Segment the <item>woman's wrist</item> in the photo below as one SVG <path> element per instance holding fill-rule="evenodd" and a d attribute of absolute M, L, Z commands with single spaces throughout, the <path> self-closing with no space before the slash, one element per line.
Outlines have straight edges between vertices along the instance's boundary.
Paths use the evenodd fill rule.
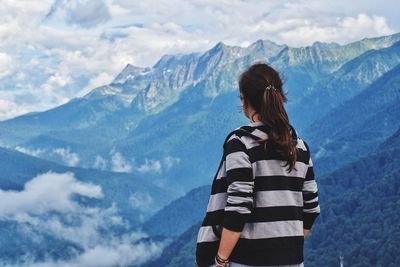
<path fill-rule="evenodd" d="M 215 265 L 213 266 L 220 267 L 228 267 L 229 265 L 229 258 L 224 258 L 219 255 L 219 253 L 217 253 L 215 257 Z"/>
<path fill-rule="evenodd" d="M 221 253 L 217 252 L 217 256 L 221 259 L 224 260 L 229 260 L 229 257 L 223 256 Z"/>

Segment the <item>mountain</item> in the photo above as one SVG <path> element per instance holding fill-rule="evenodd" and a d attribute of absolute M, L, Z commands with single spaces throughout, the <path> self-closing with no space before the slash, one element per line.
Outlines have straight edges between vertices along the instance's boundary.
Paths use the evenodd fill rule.
<path fill-rule="evenodd" d="M 400 127 L 396 132 L 368 155 L 347 166 L 336 171 L 321 181 L 320 187 L 324 188 L 321 198 L 324 210 L 310 237 L 307 248 L 309 252 L 306 258 L 309 266 L 336 266 L 338 257 L 343 255 L 345 265 L 358 266 L 396 266 L 400 264 L 398 253 L 400 227 L 398 223 L 400 211 L 399 205 L 400 183 L 398 174 L 400 170 L 400 161 L 397 156 L 400 152 L 399 143 L 391 142 L 400 136 Z"/>
<path fill-rule="evenodd" d="M 121 211 L 121 213 L 130 223 L 132 227 L 137 227 L 165 205 L 172 200 L 174 196 L 165 189 L 157 186 L 149 182 L 125 173 L 119 173 L 76 167 L 70 167 L 57 164 L 53 162 L 33 157 L 23 153 L 9 149 L 0 147 L 0 159 L 2 172 L 0 174 L 0 186 L 1 190 L 14 190 L 19 191 L 23 190 L 24 184 L 39 174 L 50 171 L 60 173 L 72 172 L 77 179 L 82 182 L 95 184 L 101 187 L 104 197 L 96 201 L 96 205 L 103 207 L 111 206 L 113 201 Z M 136 198 L 148 201 L 141 206 L 136 203 Z"/>
<path fill-rule="evenodd" d="M 61 164 L 86 168 L 98 168 L 98 158 L 105 160 L 102 168 L 112 171 L 121 171 L 114 161 L 119 158 L 127 168 L 122 170 L 170 189 L 178 197 L 184 195 L 188 190 L 203 185 L 209 180 L 215 166 L 209 163 L 218 161 L 221 151 L 220 145 L 227 132 L 247 122 L 239 107 L 237 77 L 244 68 L 255 61 L 266 61 L 281 71 L 286 80 L 285 90 L 289 92 L 289 101 L 287 108 L 293 125 L 300 130 L 308 125 L 315 114 L 324 114 L 312 109 L 308 120 L 304 119 L 304 105 L 299 105 L 304 97 L 311 97 L 302 89 L 312 87 L 312 95 L 322 100 L 327 91 L 313 86 L 324 79 L 350 79 L 347 84 L 357 84 L 360 70 L 368 69 L 375 73 L 375 65 L 364 63 L 375 60 L 383 60 L 384 67 L 374 77 L 389 69 L 396 59 L 393 44 L 400 39 L 400 34 L 368 39 L 344 45 L 316 43 L 311 46 L 294 48 L 264 40 L 259 40 L 247 47 L 229 46 L 220 42 L 204 53 L 165 55 L 152 67 L 143 68 L 127 65 L 112 83 L 94 89 L 83 97 L 73 99 L 64 105 L 42 112 L 31 113 L 0 122 L 0 145 L 11 147 L 23 151 L 33 151 L 32 155 Z M 340 95 L 348 98 L 367 87 L 369 80 L 352 93 L 347 89 L 331 98 L 336 101 Z M 358 69 L 347 76 L 343 74 L 352 67 Z M 315 144 L 323 142 L 315 139 Z M 318 104 L 309 106 L 319 108 Z M 191 159 L 196 159 L 195 165 Z"/>
<path fill-rule="evenodd" d="M 184 232 L 190 226 L 194 223 L 202 219 L 203 213 L 197 211 L 204 211 L 206 210 L 208 198 L 210 193 L 211 188 L 209 185 L 193 189 L 183 196 L 173 201 L 152 216 L 142 225 L 142 229 L 151 236 L 176 237 Z"/>
<path fill-rule="evenodd" d="M 398 254 L 400 228 L 398 223 L 400 211 L 398 203 L 400 191 L 398 176 L 395 172 L 389 175 L 380 177 L 378 180 L 370 184 L 367 188 L 344 194 L 341 198 L 337 198 L 326 204 L 325 217 L 314 229 L 314 234 L 310 236 L 308 254 L 305 260 L 309 266 L 337 266 L 339 256 L 343 256 L 345 266 L 398 266 L 400 263 L 400 258 Z"/>
<path fill-rule="evenodd" d="M 399 119 L 400 115 L 399 102 L 400 104 L 400 64 L 387 72 L 378 79 L 367 88 L 357 95 L 333 109 L 325 116 L 315 122 L 302 133 L 311 143 L 311 148 L 315 153 L 315 160 L 319 162 L 325 162 L 319 170 L 321 174 L 330 172 L 349 162 L 356 160 L 378 146 L 382 142 L 396 131 L 400 125 Z"/>
<path fill-rule="evenodd" d="M 148 255 L 156 255 L 163 245 L 159 238 L 149 238 L 147 234 L 139 229 L 140 224 L 173 199 L 174 196 L 165 189 L 160 188 L 152 183 L 125 173 L 118 173 L 78 167 L 69 167 L 34 157 L 6 148 L 0 148 L 1 171 L 0 176 L 0 225 L 2 230 L 0 234 L 0 246 L 1 256 L 0 265 L 15 266 L 31 266 L 37 264 L 53 266 L 76 264 L 80 266 L 88 266 L 82 258 L 96 251 L 102 251 L 102 255 L 107 258 L 111 255 L 118 255 L 121 249 L 126 253 L 131 254 L 141 249 L 145 250 L 147 254 L 139 257 L 125 259 L 127 263 L 147 260 Z M 122 259 L 125 255 L 120 255 L 118 261 Z"/>
<path fill-rule="evenodd" d="M 288 107 L 290 110 L 290 106 L 300 102 L 308 88 L 313 88 L 316 83 L 333 73 L 339 70 L 344 64 L 370 50 L 377 50 L 392 46 L 396 42 L 400 41 L 400 33 L 397 34 L 374 38 L 366 38 L 362 40 L 343 45 L 339 45 L 334 43 L 327 43 L 315 42 L 312 46 L 300 47 L 287 47 L 269 61 L 271 65 L 280 70 L 286 80 L 285 86 L 289 93 L 289 100 Z M 323 82 L 316 87 L 318 88 L 326 82 Z M 291 112 L 295 116 L 296 112 Z M 300 109 L 295 110 L 300 112 Z"/>
<path fill-rule="evenodd" d="M 372 49 L 353 59 L 347 62 L 336 71 L 324 79 L 322 79 L 306 91 L 305 95 L 296 106 L 290 108 L 299 111 L 301 106 L 302 113 L 293 113 L 292 119 L 301 125 L 301 128 L 304 129 L 317 119 L 321 119 L 329 111 L 362 92 L 368 86 L 378 79 L 382 75 L 390 70 L 400 63 L 400 41 L 389 47 L 377 50 Z"/>
<path fill-rule="evenodd" d="M 376 150 L 381 151 L 385 150 L 387 151 L 392 150 L 396 150 L 398 146 L 399 148 L 400 146 L 400 131 L 396 131 L 395 133 L 379 145 L 378 146 Z"/>
<path fill-rule="evenodd" d="M 400 145 L 398 138 L 400 135 L 400 127 L 395 133 L 388 138 L 375 149 L 371 149 L 367 155 L 359 158 L 358 160 L 337 169 L 328 175 L 320 179 L 323 194 L 328 198 L 333 198 L 343 193 L 349 193 L 355 190 L 366 188 L 377 181 L 381 180 L 382 177 L 390 176 L 393 173 L 400 168 L 398 164 L 399 159 L 395 155 L 400 152 Z"/>
<path fill-rule="evenodd" d="M 115 145 L 125 154 L 146 154 L 151 153 L 148 157 L 155 157 L 161 153 L 169 152 L 176 157 L 184 158 L 196 158 L 197 162 L 195 167 L 191 164 L 177 166 L 176 175 L 163 184 L 167 186 L 191 188 L 204 184 L 205 179 L 209 179 L 212 174 L 210 171 L 209 162 L 216 162 L 220 154 L 219 150 L 214 150 L 222 141 L 223 136 L 231 129 L 236 127 L 245 122 L 244 118 L 238 118 L 231 115 L 238 112 L 233 105 L 228 107 L 224 103 L 239 103 L 233 92 L 222 93 L 216 93 L 216 95 L 212 100 L 201 98 L 201 90 L 205 90 L 210 87 L 201 83 L 182 92 L 180 99 L 170 107 L 166 108 L 161 114 L 157 114 L 149 117 L 138 126 L 126 140 L 122 140 Z M 242 69 L 244 64 L 241 58 L 225 66 L 224 70 L 215 79 L 215 81 L 223 81 L 232 80 L 237 74 L 232 74 L 239 69 Z M 211 86 L 220 90 L 228 87 L 225 82 Z M 183 176 L 178 176 L 180 173 L 193 173 L 193 179 L 187 179 Z M 148 146 L 141 148 L 142 140 L 148 140 Z M 299 111 L 292 111 L 291 114 L 304 114 Z M 181 147 L 186 149 L 179 150 L 179 155 L 176 147 Z M 162 140 L 157 136 L 163 136 Z M 209 129 L 213 129 L 212 134 Z M 153 147 L 153 151 L 148 149 Z M 153 131 L 149 132 L 150 127 Z M 319 143 L 318 139 L 315 143 Z"/>
<path fill-rule="evenodd" d="M 110 84 L 97 87 L 82 97 L 78 97 L 61 106 L 42 112 L 33 112 L 0 122 L 0 145 L 8 148 L 0 148 L 1 225 L 0 246 L 3 260 L 8 259 L 17 265 L 29 257 L 35 262 L 49 258 L 55 261 L 74 259 L 78 255 L 83 258 L 94 253 L 117 255 L 145 254 L 144 258 L 160 253 L 161 257 L 150 262 L 148 266 L 193 266 L 196 235 L 208 198 L 209 186 L 222 153 L 222 142 L 228 132 L 248 122 L 242 113 L 238 96 L 237 77 L 247 66 L 257 61 L 267 62 L 278 69 L 285 79 L 284 89 L 289 93 L 287 107 L 291 123 L 310 146 L 320 187 L 321 216 L 306 243 L 306 261 L 311 266 L 336 266 L 338 255 L 344 255 L 346 264 L 354 266 L 398 266 L 398 204 L 399 104 L 400 32 L 394 35 L 365 39 L 345 45 L 317 42 L 310 46 L 297 48 L 260 39 L 247 47 L 230 46 L 221 42 L 203 53 L 164 55 L 154 66 L 142 68 L 128 64 Z M 48 176 L 39 175 L 51 171 L 56 172 Z M 48 195 L 55 196 L 49 201 L 44 201 Z M 57 181 L 66 182 L 66 186 L 59 185 Z"/>
<path fill-rule="evenodd" d="M 198 222 L 190 227 L 179 236 L 175 241 L 171 243 L 164 249 L 162 253 L 158 258 L 151 260 L 140 267 L 152 267 L 156 266 L 175 267 L 179 267 L 194 266 L 195 262 L 195 246 L 197 239 L 197 235 L 192 234 L 197 232 L 202 222 Z"/>
<path fill-rule="evenodd" d="M 117 76 L 112 82 L 112 84 L 122 84 L 129 80 L 129 81 L 133 80 L 139 76 L 139 77 L 144 75 L 148 72 L 151 71 L 151 67 L 146 67 L 146 68 L 134 66 L 128 63 L 125 67 Z M 90 92 L 95 92 L 98 90 L 93 90 Z M 91 97 L 90 93 L 86 96 Z"/>

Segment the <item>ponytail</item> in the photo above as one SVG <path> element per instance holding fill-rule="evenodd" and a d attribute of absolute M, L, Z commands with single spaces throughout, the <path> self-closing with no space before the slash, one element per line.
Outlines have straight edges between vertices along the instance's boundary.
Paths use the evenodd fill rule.
<path fill-rule="evenodd" d="M 250 103 L 256 111 L 250 120 L 254 121 L 253 116 L 257 113 L 259 113 L 261 121 L 266 125 L 269 130 L 267 139 L 256 140 L 259 144 L 263 145 L 265 151 L 267 151 L 267 144 L 281 155 L 282 159 L 288 162 L 284 166 L 288 166 L 288 173 L 295 169 L 295 165 L 297 158 L 296 148 L 297 140 L 293 140 L 292 135 L 292 128 L 289 122 L 288 115 L 284 107 L 284 103 L 287 99 L 282 87 L 282 81 L 279 76 L 279 73 L 269 66 L 260 62 L 251 66 L 240 76 L 239 83 L 239 88 L 244 97 L 246 108 Z"/>

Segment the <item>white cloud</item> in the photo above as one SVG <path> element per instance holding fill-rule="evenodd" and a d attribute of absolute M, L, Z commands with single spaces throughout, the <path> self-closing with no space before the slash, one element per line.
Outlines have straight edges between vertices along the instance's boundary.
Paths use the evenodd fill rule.
<path fill-rule="evenodd" d="M 50 259 L 43 262 L 36 262 L 33 260 L 27 261 L 17 266 L 24 267 L 79 267 L 83 266 L 88 267 L 96 267 L 100 266 L 104 267 L 123 266 L 139 266 L 149 260 L 149 259 L 158 257 L 161 253 L 166 244 L 165 242 L 145 242 L 141 241 L 132 245 L 128 235 L 124 240 L 118 239 L 114 237 L 110 237 L 108 241 L 102 240 L 102 244 L 96 245 L 86 249 L 83 253 L 68 261 L 55 261 Z"/>
<path fill-rule="evenodd" d="M 154 202 L 153 198 L 146 192 L 134 192 L 129 198 L 129 200 L 132 206 L 135 208 L 146 211 L 150 210 L 151 206 Z"/>
<path fill-rule="evenodd" d="M 177 157 L 168 156 L 163 159 L 163 163 L 165 166 L 166 170 L 168 170 L 174 166 L 175 164 L 179 164 L 181 160 L 181 159 Z"/>
<path fill-rule="evenodd" d="M 80 157 L 79 157 L 78 153 L 74 152 L 73 153 L 69 147 L 65 148 L 59 147 L 61 148 L 51 148 L 53 149 L 45 148 L 41 148 L 31 149 L 26 147 L 20 146 L 16 146 L 14 149 L 18 151 L 35 157 L 39 157 L 43 156 L 46 157 L 46 155 L 50 156 L 55 155 L 61 159 L 65 164 L 72 167 L 77 166 L 80 161 Z M 96 161 L 94 165 L 96 169 L 97 167 L 99 170 L 102 166 L 102 164 L 107 164 L 102 162 L 101 163 L 102 158 L 97 158 L 96 156 Z"/>
<path fill-rule="evenodd" d="M 388 26 L 384 17 L 376 16 L 369 16 L 365 14 L 358 14 L 357 16 L 353 17 L 336 18 L 336 22 L 326 26 L 320 25 L 313 21 L 305 20 L 294 27 L 290 29 L 288 28 L 284 31 L 278 33 L 282 40 L 286 40 L 287 43 L 296 46 L 306 45 L 310 44 L 310 40 L 325 42 L 333 42 L 344 43 L 344 40 L 351 41 L 355 41 L 363 38 L 364 37 L 373 37 L 383 35 L 388 35 L 394 32 Z"/>
<path fill-rule="evenodd" d="M 111 157 L 112 171 L 117 172 L 124 172 L 128 173 L 131 172 L 133 165 L 132 167 L 132 163 L 126 160 L 121 153 L 113 149 L 110 151 Z"/>
<path fill-rule="evenodd" d="M 16 146 L 15 149 L 16 150 L 23 153 L 36 157 L 37 157 L 45 153 L 49 149 L 43 148 L 31 149 L 21 146 Z"/>
<path fill-rule="evenodd" d="M 177 157 L 166 156 L 161 160 L 149 159 L 145 158 L 145 163 L 139 166 L 137 170 L 142 173 L 154 173 L 161 174 L 163 171 L 168 170 L 174 166 L 174 165 L 179 164 L 179 163 L 181 159 Z"/>
<path fill-rule="evenodd" d="M 15 216 L 19 214 L 42 214 L 50 211 L 69 212 L 79 209 L 78 205 L 70 199 L 71 194 L 76 194 L 87 197 L 94 198 L 101 198 L 103 195 L 100 187 L 95 185 L 81 182 L 76 179 L 73 173 L 55 173 L 49 170 L 49 172 L 38 175 L 24 185 L 24 189 L 21 191 L 5 191 L 0 189 L 0 217 L 4 217 Z"/>
<path fill-rule="evenodd" d="M 150 160 L 146 158 L 145 161 L 146 162 L 138 167 L 138 171 L 142 173 L 151 172 L 157 173 L 160 174 L 162 170 L 161 167 L 161 163 L 159 160 L 155 160 L 151 159 Z"/>
<path fill-rule="evenodd" d="M 16 222 L 26 237 L 41 240 L 41 235 L 50 235 L 57 239 L 71 242 L 84 250 L 69 260 L 54 260 L 46 254 L 43 261 L 37 262 L 35 255 L 35 248 L 31 248 L 32 255 L 25 255 L 23 261 L 17 266 L 77 266 L 105 266 L 136 266 L 142 264 L 150 258 L 158 256 L 161 252 L 166 243 L 162 242 L 144 241 L 140 239 L 148 237 L 145 233 L 137 231 L 120 232 L 120 230 L 129 229 L 129 225 L 118 215 L 118 210 L 115 204 L 108 208 L 83 206 L 74 200 L 73 195 L 92 198 L 104 198 L 101 187 L 90 183 L 78 181 L 71 172 L 57 173 L 51 171 L 36 176 L 26 183 L 22 191 L 5 191 L 0 189 L 0 220 Z M 1 266 L 9 266 L 7 262 L 0 262 Z M 115 232 L 111 229 L 121 227 L 119 231 Z"/>
<path fill-rule="evenodd" d="M 167 156 L 161 159 L 161 160 L 145 158 L 144 163 L 140 165 L 136 164 L 135 159 L 131 158 L 130 160 L 125 158 L 120 151 L 117 151 L 114 146 L 109 153 L 112 159 L 108 160 L 99 155 L 96 155 L 95 162 L 93 163 L 93 167 L 98 169 L 105 170 L 108 166 L 108 161 L 111 165 L 109 170 L 116 172 L 124 172 L 128 173 L 133 171 L 134 167 L 138 172 L 143 173 L 149 173 L 160 174 L 164 171 L 168 170 L 180 163 L 181 159 L 178 157 Z M 138 165 L 138 167 L 134 166 Z"/>
<path fill-rule="evenodd" d="M 0 77 L 5 76 L 12 72 L 13 66 L 12 67 L 13 60 L 11 56 L 5 53 L 0 52 Z"/>
<path fill-rule="evenodd" d="M 12 101 L 5 99 L 0 99 L 0 120 L 4 120 L 15 117 L 15 116 L 28 112 L 28 110 L 15 103 Z"/>
<path fill-rule="evenodd" d="M 74 152 L 71 152 L 69 147 L 67 148 L 54 148 L 50 154 L 53 155 L 53 154 L 57 155 L 69 166 L 75 166 L 79 163 L 80 159 L 78 154 Z"/>
<path fill-rule="evenodd" d="M 42 84 L 40 88 L 43 93 L 50 99 L 54 99 L 56 103 L 61 104 L 66 103 L 69 99 L 70 98 L 66 97 L 63 88 L 71 82 L 71 78 L 67 73 L 67 75 L 60 73 L 55 73 L 49 77 L 48 78 L 46 82 Z"/>
<path fill-rule="evenodd" d="M 98 155 L 96 155 L 96 157 L 95 161 L 93 165 L 94 168 L 102 170 L 105 170 L 107 166 L 107 162 L 102 156 Z"/>
<path fill-rule="evenodd" d="M 81 91 L 77 93 L 77 97 L 79 97 L 83 96 L 89 92 L 94 88 L 111 83 L 111 82 L 115 77 L 105 72 L 101 72 L 100 74 L 95 77 L 90 79 L 88 83 Z"/>
<path fill-rule="evenodd" d="M 52 6 L 49 12 L 46 17 L 50 19 L 55 16 L 59 19 L 65 20 L 66 22 L 84 27 L 90 28 L 106 22 L 111 19 L 108 7 L 104 1 L 98 0 L 81 0 L 77 1 L 57 0 Z"/>
<path fill-rule="evenodd" d="M 138 266 L 152 257 L 158 256 L 162 250 L 162 244 L 153 242 L 147 244 L 143 242 L 133 245 L 116 240 L 110 240 L 110 244 L 98 245 L 85 251 L 84 253 L 80 255 L 75 259 L 67 262 L 63 261 L 46 263 L 44 266 L 58 266 L 64 267 L 69 266 L 85 266 L 89 267 L 106 266 Z M 35 264 L 32 266 L 43 266 L 42 264 Z"/>

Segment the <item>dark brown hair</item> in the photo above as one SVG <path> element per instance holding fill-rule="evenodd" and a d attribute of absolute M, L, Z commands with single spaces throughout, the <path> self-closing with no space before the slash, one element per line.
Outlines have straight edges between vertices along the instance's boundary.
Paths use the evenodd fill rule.
<path fill-rule="evenodd" d="M 264 63 L 255 63 L 242 73 L 239 78 L 239 89 L 244 101 L 244 106 L 247 110 L 249 103 L 256 112 L 250 116 L 253 122 L 253 116 L 258 113 L 262 122 L 267 126 L 269 130 L 267 139 L 257 140 L 259 144 L 263 145 L 266 151 L 267 142 L 273 142 L 275 147 L 277 147 L 277 151 L 287 162 L 284 166 L 289 166 L 288 171 L 296 170 L 295 165 L 297 157 L 296 148 L 297 140 L 293 140 L 288 115 L 283 105 L 287 100 L 286 93 L 282 88 L 283 84 L 279 74 L 275 69 Z M 270 90 L 265 89 L 268 87 Z"/>

